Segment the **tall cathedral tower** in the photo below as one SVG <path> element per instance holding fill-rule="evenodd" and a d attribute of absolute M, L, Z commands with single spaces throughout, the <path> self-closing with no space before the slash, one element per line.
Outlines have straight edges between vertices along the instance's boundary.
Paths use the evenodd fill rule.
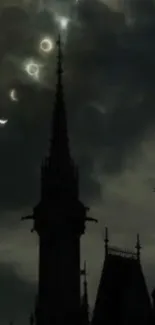
<path fill-rule="evenodd" d="M 78 171 L 73 162 L 70 155 L 69 144 L 67 129 L 67 120 L 63 93 L 62 76 L 62 56 L 60 36 L 57 43 L 58 47 L 57 80 L 56 91 L 51 131 L 51 137 L 49 154 L 42 165 L 41 172 L 41 198 L 39 204 L 34 208 L 32 216 L 24 217 L 23 219 L 34 219 L 34 230 L 38 233 L 39 239 L 39 273 L 38 294 L 36 308 L 36 325 L 77 325 L 81 324 L 80 317 L 81 300 L 80 293 L 80 237 L 84 233 L 86 221 L 97 221 L 86 217 L 87 208 L 79 201 Z"/>

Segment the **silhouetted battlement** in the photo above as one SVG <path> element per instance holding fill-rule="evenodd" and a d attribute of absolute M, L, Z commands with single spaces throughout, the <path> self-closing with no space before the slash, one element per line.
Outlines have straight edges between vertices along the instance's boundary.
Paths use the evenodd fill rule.
<path fill-rule="evenodd" d="M 117 247 L 113 246 L 108 246 L 108 254 L 117 255 L 127 258 L 137 259 L 137 253 L 136 253 L 132 251 L 127 250 L 123 250 Z"/>
<path fill-rule="evenodd" d="M 108 247 L 108 252 L 105 258 L 102 271 L 101 278 L 98 289 L 95 305 L 92 321 L 92 325 L 112 324 L 119 325 L 129 324 L 130 325 L 134 324 L 141 325 L 151 325 L 151 304 L 141 265 L 136 253 L 116 248 Z"/>
<path fill-rule="evenodd" d="M 106 226 L 105 231 L 105 236 L 104 240 L 105 246 L 105 257 L 109 255 L 121 256 L 127 258 L 138 260 L 140 263 L 140 253 L 141 249 L 140 240 L 139 234 L 137 234 L 136 247 L 135 245 L 136 253 L 135 251 L 131 251 L 126 249 L 121 249 L 115 246 L 109 246 L 109 238 L 108 229 Z"/>

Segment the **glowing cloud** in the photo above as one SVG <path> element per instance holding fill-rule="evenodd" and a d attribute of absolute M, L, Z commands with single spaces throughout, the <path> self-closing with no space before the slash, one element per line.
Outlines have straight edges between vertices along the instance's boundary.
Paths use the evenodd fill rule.
<path fill-rule="evenodd" d="M 56 20 L 59 25 L 60 29 L 65 31 L 66 30 L 67 30 L 70 19 L 68 17 L 56 15 Z"/>
<path fill-rule="evenodd" d="M 4 126 L 8 121 L 8 119 L 1 118 L 0 121 L 0 126 Z"/>

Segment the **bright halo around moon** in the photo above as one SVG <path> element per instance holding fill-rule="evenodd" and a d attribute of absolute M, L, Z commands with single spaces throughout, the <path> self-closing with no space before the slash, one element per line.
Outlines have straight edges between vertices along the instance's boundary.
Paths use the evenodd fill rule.
<path fill-rule="evenodd" d="M 53 40 L 49 37 L 45 37 L 40 40 L 39 49 L 42 50 L 40 51 L 45 53 L 48 54 L 54 49 L 54 44 Z"/>
<path fill-rule="evenodd" d="M 10 96 L 11 101 L 16 102 L 18 102 L 18 98 L 16 89 L 14 88 L 12 89 L 11 89 L 9 93 L 9 98 Z"/>
<path fill-rule="evenodd" d="M 5 126 L 7 124 L 8 120 L 9 119 L 0 118 L 0 126 Z"/>
<path fill-rule="evenodd" d="M 26 67 L 26 71 L 28 74 L 28 75 L 32 76 L 37 77 L 39 73 L 39 68 L 38 64 L 32 61 L 31 61 L 27 63 Z"/>
<path fill-rule="evenodd" d="M 40 64 L 36 61 L 32 59 L 27 59 L 29 60 L 25 60 L 24 65 L 24 69 L 28 76 L 37 81 L 41 80 L 40 79 L 40 72 L 41 64 Z"/>

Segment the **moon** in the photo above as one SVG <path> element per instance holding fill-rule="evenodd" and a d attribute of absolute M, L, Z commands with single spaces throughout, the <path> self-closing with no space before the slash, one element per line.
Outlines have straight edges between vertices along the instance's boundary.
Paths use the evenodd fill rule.
<path fill-rule="evenodd" d="M 18 100 L 17 93 L 16 89 L 11 89 L 10 92 L 10 99 L 15 102 L 19 101 Z"/>
<path fill-rule="evenodd" d="M 41 51 L 45 53 L 49 53 L 53 50 L 54 46 L 53 40 L 51 38 L 47 37 L 43 38 L 40 42 L 40 43 L 39 47 Z"/>
<path fill-rule="evenodd" d="M 40 77 L 40 64 L 35 60 L 31 59 L 27 59 L 26 61 L 25 59 L 24 65 L 24 69 L 25 71 L 28 75 L 30 77 L 38 81 L 39 81 Z"/>
<path fill-rule="evenodd" d="M 32 76 L 37 75 L 39 71 L 39 68 L 37 64 L 33 62 L 32 62 L 28 63 L 28 65 L 26 66 L 26 70 L 29 75 Z"/>
<path fill-rule="evenodd" d="M 0 121 L 0 125 L 4 126 L 8 121 L 8 119 L 1 118 Z"/>

